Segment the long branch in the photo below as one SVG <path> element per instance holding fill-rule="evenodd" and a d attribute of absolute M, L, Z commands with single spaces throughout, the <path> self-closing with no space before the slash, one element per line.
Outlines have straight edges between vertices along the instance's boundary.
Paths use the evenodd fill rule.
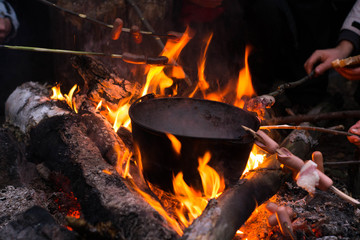
<path fill-rule="evenodd" d="M 342 111 L 336 112 L 324 113 L 305 115 L 300 115 L 290 116 L 275 118 L 267 120 L 264 120 L 260 123 L 263 125 L 268 125 L 287 124 L 291 124 L 289 123 L 298 124 L 304 122 L 316 122 L 322 120 L 338 119 L 353 118 L 360 119 L 360 111 L 358 110 L 349 110 L 347 111 Z"/>
<path fill-rule="evenodd" d="M 277 90 L 268 94 L 266 94 L 274 97 L 278 95 L 283 93 L 286 89 L 293 88 L 298 86 L 301 85 L 306 82 L 310 79 L 311 79 L 315 72 L 313 70 L 310 74 L 304 77 L 299 80 L 298 81 L 285 83 L 278 86 Z"/>

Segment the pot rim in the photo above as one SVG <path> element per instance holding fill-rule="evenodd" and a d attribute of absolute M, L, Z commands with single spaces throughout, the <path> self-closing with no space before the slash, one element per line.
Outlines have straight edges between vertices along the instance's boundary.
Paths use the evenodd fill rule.
<path fill-rule="evenodd" d="M 136 105 L 144 103 L 150 101 L 161 101 L 169 99 L 175 99 L 180 101 L 183 99 L 200 102 L 208 102 L 233 108 L 244 112 L 254 118 L 256 129 L 252 129 L 256 131 L 260 128 L 260 122 L 258 118 L 252 113 L 241 108 L 225 103 L 211 100 L 195 98 L 177 97 L 155 97 L 157 98 L 152 98 L 141 101 L 137 101 L 132 104 L 129 109 L 128 113 L 132 124 L 134 123 L 136 124 L 148 132 L 158 135 L 166 136 L 166 133 L 169 133 L 173 135 L 178 138 L 187 139 L 201 140 L 214 141 L 220 141 L 218 140 L 225 141 L 231 143 L 231 142 L 238 143 L 250 143 L 255 140 L 252 138 L 246 138 L 246 136 L 252 136 L 247 132 L 240 138 L 231 138 L 209 137 L 200 137 L 196 136 L 182 135 L 155 129 L 145 125 L 140 122 L 134 118 L 132 111 Z M 252 139 L 248 141 L 244 141 L 244 139 Z"/>

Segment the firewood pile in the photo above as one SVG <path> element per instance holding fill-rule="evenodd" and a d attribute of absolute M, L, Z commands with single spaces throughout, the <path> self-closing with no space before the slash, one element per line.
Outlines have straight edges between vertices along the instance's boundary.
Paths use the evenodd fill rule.
<path fill-rule="evenodd" d="M 360 239 L 360 211 L 358 199 L 352 198 L 341 172 L 336 175 L 326 163 L 333 153 L 339 152 L 340 142 L 346 142 L 346 133 L 331 144 L 333 138 L 315 131 L 296 130 L 292 131 L 286 130 L 256 131 L 243 127 L 245 132 L 255 141 L 256 147 L 265 158 L 258 166 L 249 170 L 233 184 L 227 184 L 223 192 L 208 200 L 207 205 L 187 226 L 175 212 L 185 204 L 170 193 L 151 184 L 142 174 L 142 163 L 130 130 L 123 126 L 116 126 L 116 121 L 110 123 L 103 110 L 115 108 L 125 99 L 130 99 L 127 106 L 141 98 L 141 88 L 138 81 L 130 81 L 119 76 L 116 71 L 107 67 L 109 62 L 102 62 L 97 59 L 83 56 L 71 58 L 71 65 L 81 79 L 80 90 L 75 87 L 63 98 L 54 98 L 56 87 L 34 82 L 27 82 L 19 86 L 9 97 L 6 103 L 5 122 L 0 130 L 0 239 L 169 239 Z M 270 108 L 274 103 L 276 94 L 247 99 L 244 108 L 266 118 L 262 123 L 272 124 L 275 120 L 284 121 L 284 119 L 274 119 Z M 323 148 L 324 161 L 312 160 L 319 165 L 312 165 L 311 154 L 318 142 Z M 298 179 L 309 172 L 320 179 L 313 181 L 304 190 Z M 328 113 L 328 105 L 321 103 L 311 110 L 309 117 Z M 191 81 L 182 86 L 176 82 L 166 89 L 166 96 L 175 92 L 174 85 L 178 84 L 180 94 L 190 92 L 179 87 L 189 88 Z M 63 7 L 79 11 L 83 6 L 64 1 L 58 1 Z M 311 128 L 308 117 L 303 121 L 293 116 L 291 123 L 295 122 Z M 124 16 L 123 8 L 126 4 L 121 0 L 115 7 Z M 93 49 L 100 44 L 94 39 L 89 42 L 88 48 Z M 160 1 L 164 13 L 168 7 L 167 1 Z M 354 148 L 349 148 L 339 159 L 345 158 Z M 108 6 L 99 3 L 98 13 Z M 119 12 L 114 11 L 109 17 L 113 20 Z M 76 25 L 79 19 L 75 18 L 67 19 Z M 126 43 L 120 42 L 121 48 L 129 48 Z M 351 112 L 351 117 L 358 117 L 358 112 Z M 136 11 L 129 12 L 128 18 L 132 18 Z M 129 69 L 119 69 L 128 74 Z M 153 20 L 159 17 L 146 16 Z M 135 47 L 138 53 L 143 50 Z M 143 48 L 150 52 L 154 49 Z M 324 163 L 325 173 L 321 167 Z M 189 213 L 185 218 L 191 218 Z"/>

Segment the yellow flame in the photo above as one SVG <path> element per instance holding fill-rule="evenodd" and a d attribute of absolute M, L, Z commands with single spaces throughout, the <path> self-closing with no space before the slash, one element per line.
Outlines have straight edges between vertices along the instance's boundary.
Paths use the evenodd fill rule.
<path fill-rule="evenodd" d="M 203 185 L 204 193 L 193 188 L 187 185 L 187 184 L 183 178 L 183 173 L 179 172 L 173 179 L 173 187 L 176 199 L 181 203 L 181 207 L 178 209 L 176 209 L 176 213 L 179 219 L 185 227 L 189 226 L 192 222 L 196 218 L 201 215 L 207 204 L 210 199 L 218 197 L 224 189 L 225 185 L 223 179 L 214 169 L 206 164 L 210 161 L 211 155 L 208 151 L 202 158 L 199 158 L 199 164 L 198 169 Z"/>
<path fill-rule="evenodd" d="M 77 84 L 74 85 L 71 89 L 68 94 L 66 94 L 62 95 L 60 88 L 60 87 L 59 83 L 57 86 L 52 87 L 53 94 L 50 98 L 54 100 L 56 100 L 65 101 L 71 109 L 72 109 L 77 113 L 78 113 L 77 106 L 76 108 L 75 98 L 73 98 L 74 93 L 77 87 Z"/>
<path fill-rule="evenodd" d="M 56 86 L 52 87 L 53 94 L 50 98 L 54 100 L 58 100 L 62 101 L 65 100 L 65 99 L 62 94 L 60 89 L 60 85 L 58 83 Z"/>
<path fill-rule="evenodd" d="M 251 170 L 256 169 L 261 164 L 264 162 L 266 154 L 263 154 L 259 153 L 259 148 L 255 145 L 254 145 L 251 152 L 245 169 L 243 173 L 243 175 Z"/>
<path fill-rule="evenodd" d="M 102 100 L 101 99 L 96 107 L 96 110 L 99 110 L 101 108 L 102 104 Z"/>

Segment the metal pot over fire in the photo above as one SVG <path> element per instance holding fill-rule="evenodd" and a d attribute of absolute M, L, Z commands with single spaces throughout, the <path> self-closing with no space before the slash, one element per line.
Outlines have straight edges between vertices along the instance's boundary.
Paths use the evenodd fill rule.
<path fill-rule="evenodd" d="M 134 144 L 141 156 L 144 177 L 151 183 L 167 191 L 172 191 L 172 178 L 181 171 L 187 184 L 201 191 L 201 180 L 197 169 L 199 157 L 203 157 L 208 150 L 212 158 L 208 164 L 224 177 L 226 187 L 236 183 L 244 170 L 254 142 L 253 138 L 240 126 L 243 125 L 257 131 L 260 125 L 259 121 L 255 115 L 242 109 L 224 103 L 206 100 L 189 98 L 160 98 L 148 97 L 139 100 L 130 106 L 129 113 L 132 124 L 132 132 Z M 168 132 L 177 138 L 181 144 L 180 155 L 175 150 L 167 134 Z"/>

